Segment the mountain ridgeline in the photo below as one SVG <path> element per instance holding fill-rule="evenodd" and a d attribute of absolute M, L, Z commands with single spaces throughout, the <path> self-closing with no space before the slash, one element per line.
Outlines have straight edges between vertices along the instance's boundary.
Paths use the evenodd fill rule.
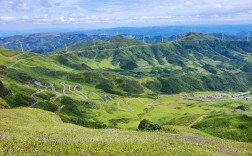
<path fill-rule="evenodd" d="M 103 40 L 109 39 L 109 37 L 104 35 L 90 35 L 82 33 L 77 32 L 69 33 L 55 33 L 51 32 L 53 33 L 43 33 L 24 35 L 20 35 L 1 38 L 0 39 L 0 45 L 8 49 L 18 50 L 22 51 L 26 51 L 44 54 L 47 54 L 53 51 L 66 46 L 78 43 L 82 41 L 92 40 L 93 38 L 97 38 Z"/>
<path fill-rule="evenodd" d="M 95 69 L 100 68 L 107 72 L 118 73 L 122 75 L 133 77 L 140 86 L 146 87 L 156 93 L 162 92 L 172 94 L 181 92 L 202 91 L 247 91 L 252 85 L 252 42 L 242 41 L 230 41 L 222 40 L 209 36 L 197 33 L 189 33 L 178 41 L 169 42 L 150 45 L 128 39 L 121 36 L 117 36 L 108 41 L 97 40 L 95 45 L 90 41 L 72 45 L 67 52 L 64 51 L 58 52 L 52 55 L 58 62 L 64 65 L 77 70 L 88 70 L 89 73 L 96 75 Z M 106 82 L 112 86 L 118 86 L 118 80 L 107 77 Z M 137 80 L 147 77 L 153 77 L 155 80 L 143 83 Z M 91 60 L 99 63 L 99 67 L 94 67 L 92 63 L 88 64 Z M 93 76 L 94 82 L 106 81 L 100 79 L 96 76 Z M 109 87 L 112 92 L 114 87 Z M 97 87 L 103 89 L 99 84 Z M 137 93 L 142 93 L 142 90 Z M 109 67 L 105 65 L 110 64 Z"/>
<path fill-rule="evenodd" d="M 251 118 L 251 103 L 242 98 L 232 99 L 234 92 L 248 91 L 252 86 L 252 41 L 233 41 L 221 40 L 217 38 L 199 33 L 190 33 L 183 36 L 177 41 L 164 42 L 155 44 L 149 44 L 127 38 L 119 35 L 107 40 L 94 39 L 78 43 L 55 51 L 48 55 L 16 51 L 0 48 L 0 108 L 9 108 L 28 107 L 37 108 L 53 112 L 59 116 L 64 122 L 71 123 L 90 128 L 118 128 L 136 130 L 141 121 L 146 121 L 147 125 L 143 130 L 160 130 L 167 125 L 181 126 L 195 128 L 215 136 L 238 141 L 251 142 L 251 128 L 250 124 Z M 250 109 L 240 109 L 244 106 Z M 226 128 L 227 124 L 232 131 Z"/>

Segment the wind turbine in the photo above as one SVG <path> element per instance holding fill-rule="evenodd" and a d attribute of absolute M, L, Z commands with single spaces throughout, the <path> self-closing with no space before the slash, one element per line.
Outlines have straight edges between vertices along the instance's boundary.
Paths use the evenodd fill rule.
<path fill-rule="evenodd" d="M 96 43 L 94 38 L 93 40 L 94 48 L 96 45 Z"/>
<path fill-rule="evenodd" d="M 23 46 L 22 42 L 18 41 L 16 41 L 20 43 L 20 47 L 22 52 L 24 52 Z"/>
<path fill-rule="evenodd" d="M 250 33 L 248 33 L 247 36 L 247 41 L 249 41 Z"/>
<path fill-rule="evenodd" d="M 21 43 L 21 49 L 23 53 L 24 51 L 23 46 L 21 42 L 20 45 Z"/>
<path fill-rule="evenodd" d="M 67 53 L 68 49 L 67 44 L 65 44 L 65 50 Z"/>
<path fill-rule="evenodd" d="M 224 33 L 222 31 L 221 35 L 222 33 L 222 37 L 221 40 L 224 40 Z"/>
<path fill-rule="evenodd" d="M 164 37 L 162 32 L 161 34 L 161 41 L 163 44 L 164 41 Z"/>

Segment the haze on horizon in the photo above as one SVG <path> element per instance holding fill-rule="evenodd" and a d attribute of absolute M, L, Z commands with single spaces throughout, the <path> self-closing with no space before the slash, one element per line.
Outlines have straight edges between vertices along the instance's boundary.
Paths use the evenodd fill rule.
<path fill-rule="evenodd" d="M 32 29 L 55 28 L 79 28 L 88 29 L 127 26 L 131 27 L 142 26 L 182 25 L 189 24 L 252 24 L 252 0 L 241 1 L 233 0 L 213 0 L 209 1 L 203 0 L 125 0 L 70 0 L 63 1 L 59 0 L 0 0 L 1 9 L 0 12 L 0 26 L 1 30 L 13 30 Z"/>

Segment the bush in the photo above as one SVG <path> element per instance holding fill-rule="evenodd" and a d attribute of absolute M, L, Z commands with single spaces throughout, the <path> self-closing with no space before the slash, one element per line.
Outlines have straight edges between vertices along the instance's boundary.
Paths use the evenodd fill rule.
<path fill-rule="evenodd" d="M 138 67 L 138 66 L 134 61 L 130 60 L 122 60 L 120 63 L 120 67 L 121 69 L 125 69 L 132 70 Z"/>
<path fill-rule="evenodd" d="M 6 102 L 12 107 L 19 107 L 28 106 L 35 100 L 28 95 L 24 94 L 14 94 L 16 95 L 9 96 L 6 98 Z"/>
<path fill-rule="evenodd" d="M 145 131 L 161 131 L 162 129 L 162 127 L 158 124 L 153 124 L 149 121 L 145 119 L 143 120 L 142 120 L 138 126 L 138 130 Z"/>
<path fill-rule="evenodd" d="M 162 87 L 162 84 L 158 81 L 148 81 L 145 85 L 146 87 L 156 93 L 159 93 Z"/>
<path fill-rule="evenodd" d="M 7 109 L 11 107 L 1 98 L 0 99 L 0 109 Z"/>
<path fill-rule="evenodd" d="M 126 79 L 122 79 L 122 84 L 121 82 L 120 86 L 123 90 L 124 91 L 128 93 L 129 95 L 140 94 L 144 92 L 144 89 L 143 88 L 137 81 L 133 80 Z"/>
<path fill-rule="evenodd" d="M 1 80 L 0 82 L 0 97 L 4 98 L 5 97 L 10 94 L 12 94 L 10 93 L 12 92 L 7 89 L 5 87 L 2 82 Z"/>

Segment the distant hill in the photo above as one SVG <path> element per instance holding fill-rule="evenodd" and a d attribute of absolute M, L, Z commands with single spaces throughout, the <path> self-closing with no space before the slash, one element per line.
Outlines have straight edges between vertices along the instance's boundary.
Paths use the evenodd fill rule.
<path fill-rule="evenodd" d="M 164 26 L 142 27 L 125 27 L 102 29 L 90 30 L 74 29 L 76 30 L 66 29 L 53 29 L 22 31 L 12 31 L 14 32 L 6 31 L 0 31 L 0 46 L 10 49 L 23 51 L 21 50 L 39 53 L 46 54 L 51 52 L 62 48 L 66 45 L 70 45 L 75 44 L 80 42 L 94 39 L 107 40 L 114 36 L 119 35 L 126 36 L 132 39 L 137 40 L 143 43 L 153 44 L 158 43 L 169 41 L 174 41 L 178 40 L 188 33 L 191 32 L 199 32 L 205 34 L 209 34 L 214 37 L 222 39 L 223 34 L 225 40 L 247 40 L 247 36 L 251 31 L 251 25 L 193 25 L 189 26 Z M 15 34 L 19 34 L 20 35 L 10 36 Z M 45 33 L 48 32 L 56 32 L 54 33 Z M 248 38 L 251 40 L 251 37 Z M 40 32 L 42 33 L 35 33 Z"/>
<path fill-rule="evenodd" d="M 65 45 L 69 46 L 70 45 L 75 44 L 82 41 L 91 40 L 95 38 L 102 39 L 104 40 L 110 38 L 107 36 L 87 35 L 83 33 L 42 33 L 38 34 L 22 35 L 8 37 L 0 38 L 0 46 L 10 49 L 17 50 L 23 51 L 27 51 L 45 54 L 49 52 L 51 52 L 57 50 L 57 49 L 65 47 Z"/>
<path fill-rule="evenodd" d="M 243 41 L 252 40 L 252 36 L 248 36 L 248 34 L 241 33 L 235 34 L 218 33 L 217 33 L 210 33 L 212 34 L 208 34 L 210 35 L 220 39 L 226 40 L 239 41 Z"/>

